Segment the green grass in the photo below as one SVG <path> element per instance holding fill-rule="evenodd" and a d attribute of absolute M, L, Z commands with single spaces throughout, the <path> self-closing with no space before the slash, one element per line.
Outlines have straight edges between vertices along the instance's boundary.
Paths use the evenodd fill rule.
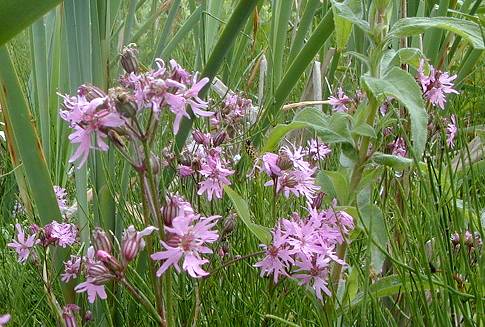
<path fill-rule="evenodd" d="M 330 286 L 337 296 L 318 301 L 312 293 L 292 280 L 284 279 L 275 286 L 254 267 L 260 256 L 240 257 L 260 251 L 259 242 L 240 219 L 225 242 L 229 252 L 222 258 L 217 254 L 223 243 L 215 243 L 207 270 L 215 273 L 206 279 L 197 280 L 171 270 L 175 326 L 485 326 L 485 258 L 483 246 L 475 251 L 472 260 L 463 243 L 457 251 L 450 242 L 453 233 L 469 230 L 485 238 L 485 86 L 485 62 L 482 55 L 466 57 L 470 49 L 463 39 L 459 44 L 450 60 L 444 56 L 442 70 L 470 72 L 459 84 L 460 94 L 451 96 L 445 111 L 428 107 L 429 121 L 442 128 L 441 118 L 454 113 L 458 119 L 459 132 L 455 149 L 447 148 L 442 129 L 428 138 L 422 162 L 398 173 L 390 167 L 366 165 L 367 170 L 376 170 L 376 179 L 370 190 L 371 202 L 381 210 L 383 219 L 371 218 L 376 223 L 369 232 L 367 223 L 355 214 L 356 229 L 351 233 L 346 258 L 349 268 L 343 271 L 341 284 Z M 88 81 L 80 76 L 92 76 L 108 87 L 116 84 L 118 70 L 119 36 L 136 37 L 142 63 L 148 68 L 154 54 L 161 49 L 177 61 L 190 70 L 197 69 L 224 79 L 231 89 L 241 91 L 256 104 L 259 78 L 250 79 L 259 56 L 264 53 L 269 60 L 269 79 L 265 84 L 264 112 L 255 128 L 229 141 L 243 156 L 232 179 L 232 188 L 247 201 L 253 222 L 271 228 L 278 218 L 287 217 L 294 211 L 304 213 L 304 201 L 280 197 L 275 201 L 271 189 L 262 185 L 268 178 L 262 174 L 247 178 L 255 162 L 243 150 L 246 139 L 263 139 L 275 124 L 291 122 L 294 111 L 280 112 L 280 104 L 300 101 L 311 72 L 313 61 L 324 57 L 335 44 L 335 33 L 317 25 L 329 15 L 329 1 L 298 1 L 299 6 L 272 8 L 270 1 L 258 1 L 258 16 L 252 11 L 248 21 L 233 31 L 224 32 L 237 1 L 204 1 L 198 10 L 199 1 L 182 1 L 178 11 L 166 9 L 158 16 L 152 16 L 165 1 L 118 1 L 108 1 L 110 16 L 96 17 L 92 6 L 89 17 L 101 30 L 70 24 L 68 15 L 60 29 L 62 42 L 54 42 L 53 25 L 55 13 L 45 17 L 47 48 L 56 47 L 61 60 L 59 85 L 45 85 L 48 97 L 57 91 L 74 93 L 75 83 Z M 35 79 L 30 35 L 24 31 L 8 43 L 22 89 L 26 93 L 38 132 L 42 130 L 41 119 L 52 124 L 43 127 L 42 142 L 50 142 L 49 173 L 53 181 L 67 187 L 71 202 L 80 201 L 87 209 L 81 217 L 93 228 L 98 225 L 110 226 L 119 238 L 124 227 L 133 224 L 139 228 L 143 227 L 140 189 L 136 172 L 124 168 L 122 157 L 113 152 L 89 163 L 86 181 L 69 173 L 66 131 L 55 112 L 42 112 L 34 92 Z M 27 208 L 31 206 L 33 188 L 24 182 L 31 172 L 12 164 L 7 143 L 0 139 L 0 315 L 9 312 L 13 317 L 9 326 L 56 326 L 55 316 L 50 307 L 39 271 L 40 258 L 26 265 L 17 264 L 14 252 L 5 247 L 12 238 L 16 221 L 27 225 L 40 220 L 37 210 L 13 214 L 15 204 L 24 201 Z M 84 294 L 75 298 L 82 311 L 92 310 L 94 319 L 90 326 L 150 326 L 156 323 L 141 305 L 120 285 L 109 285 L 108 300 L 89 305 Z M 323 99 L 340 86 L 351 95 L 358 89 L 361 72 L 367 68 L 344 51 L 354 51 L 367 56 L 372 47 L 355 26 L 346 50 L 333 56 L 322 86 Z M 170 185 L 174 173 L 166 168 L 160 176 L 161 189 L 183 194 L 200 214 L 226 216 L 235 209 L 227 196 L 211 203 L 198 200 L 196 182 L 189 180 Z M 126 276 L 155 303 L 155 297 L 148 270 L 148 258 L 145 250 L 132 265 Z M 405 110 L 397 104 L 389 117 L 395 135 L 411 135 Z M 341 167 L 339 157 L 347 149 L 334 144 L 332 156 L 320 164 L 320 169 L 334 171 Z M 438 45 L 426 43 L 426 51 L 438 64 L 448 33 L 432 31 L 428 35 L 444 34 Z M 479 1 L 466 1 L 468 9 L 442 0 L 451 9 L 475 16 Z M 154 149 L 159 155 L 164 147 L 173 145 L 175 140 L 171 136 L 157 139 Z M 376 128 L 378 138 L 373 144 L 384 152 L 392 137 L 386 137 Z M 315 13 L 311 22 L 305 21 L 303 32 L 297 29 L 307 7 Z M 88 48 L 83 48 L 83 56 L 75 57 L 77 47 L 85 47 L 83 40 L 90 40 L 89 48 L 100 57 L 90 58 Z M 56 280 L 53 291 L 63 304 L 63 294 L 71 294 Z M 217 41 L 222 35 L 232 42 L 234 48 L 224 49 Z M 304 133 L 293 132 L 286 137 L 295 140 L 315 133 L 309 130 Z M 93 189 L 94 199 L 87 202 L 84 182 Z M 207 129 L 205 121 L 196 119 L 194 126 Z M 475 20 L 483 26 L 483 14 L 479 9 Z M 407 40 L 417 47 L 419 37 L 413 36 Z M 221 99 L 210 90 L 215 107 Z M 454 172 L 452 162 L 459 162 L 463 168 Z M 48 66 L 48 81 L 56 80 Z M 326 37 L 323 44 L 316 42 L 322 33 Z M 98 5 L 96 14 L 107 13 Z M 396 9 L 400 9 L 401 1 L 393 1 Z M 108 63 L 97 60 L 107 55 Z M 233 259 L 234 264 L 218 269 Z M 167 20 L 173 27 L 164 27 Z M 333 199 L 326 197 L 326 206 Z M 87 228 L 82 239 L 87 240 Z"/>

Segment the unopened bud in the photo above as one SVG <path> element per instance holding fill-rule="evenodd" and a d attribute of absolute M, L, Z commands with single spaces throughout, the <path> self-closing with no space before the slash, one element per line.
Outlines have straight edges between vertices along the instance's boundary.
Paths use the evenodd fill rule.
<path fill-rule="evenodd" d="M 192 132 L 192 136 L 195 142 L 201 145 L 207 145 L 211 142 L 210 141 L 209 137 L 199 130 L 195 130 Z"/>
<path fill-rule="evenodd" d="M 162 157 L 169 163 L 171 163 L 175 158 L 175 154 L 171 151 L 170 147 L 167 146 L 162 149 Z"/>
<path fill-rule="evenodd" d="M 132 43 L 127 46 L 123 48 L 120 60 L 122 66 L 124 70 L 128 73 L 135 73 L 135 75 L 138 71 L 138 61 L 137 57 L 138 55 L 138 51 L 135 44 L 133 43 Z"/>
<path fill-rule="evenodd" d="M 213 146 L 217 147 L 218 146 L 224 143 L 225 139 L 226 141 L 227 133 L 224 131 L 223 131 L 216 133 L 213 137 Z"/>
<path fill-rule="evenodd" d="M 105 231 L 98 227 L 96 227 L 93 232 L 93 236 L 92 234 L 94 248 L 96 252 L 101 251 L 103 251 L 107 253 L 111 253 L 112 251 L 112 244 L 109 237 L 108 236 Z"/>
<path fill-rule="evenodd" d="M 151 164 L 153 174 L 157 175 L 160 171 L 160 161 L 158 157 L 152 154 L 152 156 L 150 158 L 150 166 Z"/>
<path fill-rule="evenodd" d="M 236 225 L 236 220 L 237 216 L 235 213 L 231 212 L 224 221 L 223 226 L 223 228 L 221 234 L 221 239 L 228 235 L 229 234 L 233 231 Z"/>
<path fill-rule="evenodd" d="M 89 266 L 88 271 L 88 275 L 93 282 L 93 283 L 98 285 L 103 284 L 110 280 L 114 277 L 109 270 L 104 264 L 100 263 L 96 263 Z"/>
<path fill-rule="evenodd" d="M 79 308 L 80 309 L 77 305 L 73 304 L 68 304 L 63 308 L 63 312 L 62 314 L 65 324 L 66 327 L 76 327 L 78 326 L 76 317 L 76 313 L 79 312 Z"/>
<path fill-rule="evenodd" d="M 286 153 L 280 153 L 276 162 L 277 166 L 281 169 L 283 170 L 287 170 L 293 167 L 293 163 L 289 157 Z"/>
<path fill-rule="evenodd" d="M 137 239 L 137 232 L 132 224 L 125 231 L 122 242 L 122 253 L 123 257 L 126 262 L 131 262 L 137 255 L 140 250 L 140 240 Z"/>
<path fill-rule="evenodd" d="M 167 201 L 166 205 L 162 207 L 162 215 L 165 226 L 170 227 L 172 227 L 172 223 L 174 218 L 178 216 L 180 210 L 178 204 L 170 197 Z"/>
<path fill-rule="evenodd" d="M 116 258 L 109 253 L 105 251 L 99 249 L 96 253 L 96 257 L 101 261 L 113 272 L 121 272 L 125 269 L 123 267 Z"/>
<path fill-rule="evenodd" d="M 85 97 L 87 101 L 91 101 L 98 98 L 102 98 L 106 97 L 106 95 L 104 91 L 97 87 L 93 85 L 89 84 L 84 84 L 79 87 L 77 91 L 78 95 L 83 96 Z"/>
<path fill-rule="evenodd" d="M 84 315 L 83 320 L 84 323 L 89 322 L 93 320 L 93 315 L 91 311 L 87 310 Z"/>
<path fill-rule="evenodd" d="M 454 247 L 456 247 L 460 245 L 460 236 L 459 234 L 455 232 L 451 237 L 451 241 Z"/>

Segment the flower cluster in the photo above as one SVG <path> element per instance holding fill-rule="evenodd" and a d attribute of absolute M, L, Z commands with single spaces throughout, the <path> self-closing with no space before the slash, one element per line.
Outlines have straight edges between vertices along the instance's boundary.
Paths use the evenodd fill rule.
<path fill-rule="evenodd" d="M 336 211 L 332 208 L 320 211 L 315 207 L 309 207 L 307 217 L 301 217 L 298 213 L 294 213 L 290 219 L 281 219 L 272 232 L 273 238 L 272 243 L 268 245 L 263 245 L 265 252 L 265 257 L 253 266 L 261 268 L 261 276 L 273 274 L 273 280 L 276 284 L 280 276 L 284 276 L 298 280 L 299 284 L 312 287 L 317 297 L 322 300 L 322 294 L 331 295 L 328 285 L 329 268 L 332 262 L 345 266 L 345 262 L 338 257 L 335 252 L 336 245 L 344 242 L 345 237 L 354 227 L 353 218 L 344 211 Z"/>
<path fill-rule="evenodd" d="M 0 318 L 0 327 L 2 327 L 6 325 L 10 320 L 11 319 L 11 315 L 9 314 L 4 314 L 6 315 L 1 315 Z"/>
<path fill-rule="evenodd" d="M 229 93 L 225 98 L 222 104 L 222 106 L 210 120 L 211 126 L 218 129 L 225 128 L 230 136 L 234 137 L 237 132 L 243 130 L 243 124 L 249 116 L 253 107 L 252 101 L 239 94 L 233 93 Z"/>
<path fill-rule="evenodd" d="M 108 145 L 106 142 L 109 130 L 115 128 L 122 126 L 125 122 L 122 116 L 117 112 L 113 101 L 101 90 L 91 85 L 84 85 L 78 88 L 77 96 L 61 95 L 63 98 L 63 110 L 60 111 L 60 117 L 67 122 L 74 131 L 68 136 L 71 143 L 79 145 L 76 150 L 69 160 L 69 162 L 73 162 L 79 159 L 78 169 L 86 162 L 91 148 L 97 149 L 103 151 L 108 151 Z M 91 138 L 95 139 L 96 146 L 91 145 Z"/>
<path fill-rule="evenodd" d="M 447 138 L 446 142 L 447 144 L 450 148 L 454 148 L 455 146 L 455 139 L 458 132 L 457 124 L 456 121 L 456 117 L 455 115 L 451 115 L 449 119 L 450 120 L 445 121 L 447 122 L 446 133 Z"/>
<path fill-rule="evenodd" d="M 139 252 L 143 250 L 145 245 L 143 238 L 158 229 L 150 225 L 142 231 L 138 231 L 131 225 L 124 231 L 121 246 L 121 258 L 119 259 L 113 255 L 113 247 L 109 237 L 102 229 L 96 228 L 93 232 L 93 245 L 88 248 L 86 256 L 71 256 L 70 260 L 64 262 L 64 272 L 61 276 L 62 281 L 67 282 L 79 276 L 82 271 L 87 279 L 75 287 L 76 292 L 80 293 L 85 292 L 88 294 L 88 300 L 91 304 L 98 298 L 106 300 L 107 296 L 104 285 L 109 281 L 123 279 L 123 273 L 130 262 L 135 259 Z"/>
<path fill-rule="evenodd" d="M 174 60 L 170 60 L 170 67 L 166 67 L 164 61 L 158 58 L 155 61 L 157 68 L 143 73 L 138 71 L 136 64 L 132 65 L 123 65 L 125 69 L 126 74 L 120 78 L 121 84 L 133 93 L 129 95 L 130 101 L 134 102 L 137 112 L 146 109 L 151 109 L 155 114 L 158 119 L 163 107 L 167 107 L 174 115 L 173 132 L 177 135 L 182 117 L 192 118 L 187 110 L 187 104 L 191 107 L 192 112 L 195 116 L 202 117 L 208 117 L 213 115 L 213 112 L 206 111 L 208 103 L 202 100 L 198 95 L 202 88 L 208 83 L 209 79 L 205 78 L 198 80 L 198 73 L 193 75 L 186 71 Z M 122 64 L 136 58 L 136 52 L 133 45 L 124 49 L 122 56 Z"/>
<path fill-rule="evenodd" d="M 228 178 L 235 172 L 227 167 L 227 163 L 222 154 L 222 149 L 219 145 L 223 143 L 226 137 L 225 131 L 213 134 L 207 133 L 205 134 L 198 130 L 193 131 L 193 141 L 184 152 L 183 155 L 185 158 L 178 167 L 179 176 L 185 177 L 196 174 L 202 179 L 199 183 L 199 189 L 197 193 L 202 196 L 204 193 L 210 202 L 213 198 L 222 198 L 223 192 L 223 186 L 232 184 Z"/>
<path fill-rule="evenodd" d="M 276 187 L 276 191 L 283 193 L 287 198 L 291 193 L 298 197 L 303 195 L 309 202 L 313 199 L 319 188 L 315 183 L 314 175 L 317 168 L 312 166 L 305 158 L 307 156 L 314 158 L 322 158 L 328 154 L 328 148 L 316 147 L 312 147 L 312 141 L 310 141 L 310 145 L 308 149 L 292 146 L 285 146 L 280 149 L 279 154 L 271 153 L 265 153 L 262 157 L 262 166 L 258 167 L 265 172 L 272 179 L 264 184 L 270 186 Z"/>
<path fill-rule="evenodd" d="M 391 154 L 397 156 L 402 157 L 406 157 L 407 155 L 407 148 L 405 140 L 401 137 L 397 137 L 395 140 L 388 145 L 391 151 Z"/>
<path fill-rule="evenodd" d="M 54 220 L 42 228 L 40 228 L 35 224 L 31 226 L 32 235 L 27 236 L 20 224 L 15 224 L 17 232 L 16 238 L 12 242 L 7 244 L 8 246 L 16 251 L 18 255 L 18 260 L 21 264 L 26 262 L 35 246 L 39 244 L 45 247 L 50 245 L 59 246 L 64 248 L 73 245 L 77 239 L 78 229 L 74 224 L 68 223 L 60 223 Z"/>
<path fill-rule="evenodd" d="M 453 82 L 456 79 L 457 75 L 450 76 L 448 72 L 443 72 L 435 68 L 431 64 L 429 67 L 429 74 L 425 74 L 425 62 L 423 59 L 420 61 L 420 65 L 417 71 L 417 79 L 422 89 L 424 97 L 431 103 L 435 106 L 438 106 L 442 109 L 444 109 L 446 101 L 446 95 L 452 93 L 458 94 L 460 93 L 453 88 L 454 85 Z"/>
<path fill-rule="evenodd" d="M 212 230 L 220 216 L 204 217 L 187 208 L 188 203 L 182 200 L 179 204 L 178 210 L 172 211 L 178 213 L 171 221 L 171 226 L 165 226 L 166 237 L 166 241 L 161 241 L 164 250 L 151 255 L 152 260 L 159 260 L 163 262 L 157 272 L 157 276 L 161 276 L 171 265 L 179 272 L 181 271 L 179 262 L 183 260 L 182 267 L 189 275 L 195 278 L 200 278 L 209 274 L 201 267 L 210 261 L 202 257 L 202 254 L 208 254 L 213 252 L 206 244 L 213 243 L 219 238 L 217 231 Z"/>

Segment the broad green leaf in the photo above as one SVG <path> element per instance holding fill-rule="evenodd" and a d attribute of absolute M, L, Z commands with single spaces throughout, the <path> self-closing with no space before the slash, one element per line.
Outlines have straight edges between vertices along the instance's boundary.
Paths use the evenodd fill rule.
<path fill-rule="evenodd" d="M 397 170 L 401 170 L 411 166 L 413 162 L 413 160 L 408 158 L 377 152 L 375 152 L 372 156 L 372 160 L 377 163 L 383 165 L 390 167 Z"/>
<path fill-rule="evenodd" d="M 31 24 L 44 14 L 61 2 L 61 0 L 44 0 L 40 1 L 24 0 L 2 0 L 0 3 L 0 46 L 2 45 Z"/>
<path fill-rule="evenodd" d="M 348 0 L 343 2 L 339 2 L 332 0 L 332 6 L 334 15 L 339 17 L 351 23 L 356 25 L 360 28 L 365 32 L 370 32 L 370 28 L 369 23 L 362 18 L 362 12 L 363 12 L 362 8 L 361 1 L 357 0 Z"/>
<path fill-rule="evenodd" d="M 257 224 L 251 221 L 251 216 L 248 204 L 238 193 L 233 190 L 228 186 L 224 186 L 224 190 L 232 202 L 238 214 L 238 215 L 251 232 L 264 244 L 268 244 L 271 242 L 272 238 L 269 228 Z"/>
<path fill-rule="evenodd" d="M 349 126 L 349 117 L 346 113 L 334 112 L 330 116 L 315 108 L 306 108 L 296 114 L 293 121 L 306 123 L 308 127 L 312 128 L 317 132 L 324 142 L 329 143 L 348 143 L 353 144 L 353 140 L 350 133 Z"/>
<path fill-rule="evenodd" d="M 386 75 L 379 79 L 368 76 L 363 76 L 361 80 L 362 84 L 378 99 L 382 100 L 390 96 L 396 99 L 408 109 L 411 122 L 411 130 L 414 152 L 419 161 L 424 151 L 427 138 L 427 121 L 428 119 L 420 89 L 413 77 L 408 73 L 394 66 Z"/>
<path fill-rule="evenodd" d="M 335 143 L 348 143 L 353 145 L 353 140 L 350 133 L 349 126 L 349 117 L 347 114 L 335 112 L 331 115 L 327 115 L 321 111 L 315 108 L 305 108 L 297 113 L 290 124 L 279 124 L 272 130 L 267 139 L 265 146 L 263 147 L 262 152 L 272 151 L 285 135 L 292 130 L 303 128 L 311 128 L 318 134 L 322 141 L 330 144 Z"/>
<path fill-rule="evenodd" d="M 349 194 L 349 185 L 347 177 L 343 171 L 320 171 L 317 176 L 317 183 L 322 187 L 322 191 L 328 194 L 330 198 L 336 198 L 340 204 L 346 204 Z"/>
<path fill-rule="evenodd" d="M 373 127 L 368 124 L 364 122 L 359 123 L 359 124 L 352 128 L 351 133 L 354 135 L 358 135 L 365 136 L 376 139 L 377 137 L 376 133 Z"/>
<path fill-rule="evenodd" d="M 485 49 L 484 43 L 480 27 L 478 24 L 467 20 L 450 17 L 412 17 L 408 18 L 402 18 L 393 25 L 388 35 L 389 38 L 396 38 L 420 34 L 431 28 L 438 28 L 452 32 L 462 37 L 471 43 L 474 48 L 479 49 Z"/>
<path fill-rule="evenodd" d="M 0 99 L 2 103 L 4 117 L 13 132 L 19 155 L 23 165 L 27 181 L 42 224 L 46 224 L 54 219 L 58 219 L 61 216 L 40 142 L 37 132 L 32 122 L 32 117 L 25 96 L 22 91 L 17 75 L 13 66 L 7 49 L 4 46 L 0 48 L 0 70 Z"/>
<path fill-rule="evenodd" d="M 385 74 L 389 70 L 395 66 L 399 66 L 405 64 L 407 64 L 415 68 L 419 67 L 421 58 L 425 58 L 425 56 L 420 49 L 416 48 L 403 48 L 396 51 L 391 49 L 386 52 L 386 54 L 381 62 L 381 74 Z"/>
<path fill-rule="evenodd" d="M 352 30 L 352 23 L 349 21 L 343 18 L 335 13 L 336 9 L 333 6 L 334 13 L 335 35 L 336 42 L 337 46 L 337 49 L 340 50 L 345 49 L 346 46 L 350 37 Z"/>

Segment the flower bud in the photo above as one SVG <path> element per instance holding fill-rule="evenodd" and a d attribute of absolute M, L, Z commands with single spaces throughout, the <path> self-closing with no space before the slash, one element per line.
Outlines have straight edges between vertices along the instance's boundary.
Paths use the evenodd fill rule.
<path fill-rule="evenodd" d="M 135 73 L 135 75 L 138 71 L 138 61 L 137 57 L 138 55 L 138 51 L 135 44 L 133 43 L 132 43 L 127 46 L 123 48 L 120 60 L 121 64 L 123 68 L 128 74 L 131 73 Z"/>
<path fill-rule="evenodd" d="M 161 208 L 163 220 L 166 227 L 172 227 L 172 223 L 174 218 L 178 216 L 179 212 L 179 206 L 174 200 L 171 196 L 167 201 L 166 205 Z"/>
<path fill-rule="evenodd" d="M 98 285 L 103 284 L 108 281 L 112 279 L 114 277 L 105 265 L 101 263 L 97 263 L 95 264 L 89 265 L 87 274 L 89 278 L 93 281 L 93 283 Z"/>
<path fill-rule="evenodd" d="M 195 142 L 201 145 L 207 145 L 211 142 L 210 141 L 209 137 L 197 129 L 192 132 L 192 136 Z"/>
<path fill-rule="evenodd" d="M 137 255 L 140 250 L 140 241 L 137 237 L 137 232 L 132 224 L 126 230 L 123 236 L 122 245 L 122 252 L 123 258 L 127 263 L 132 261 Z"/>
<path fill-rule="evenodd" d="M 162 157 L 169 163 L 171 163 L 174 159 L 175 161 L 175 154 L 171 151 L 170 147 L 167 146 L 162 149 Z"/>
<path fill-rule="evenodd" d="M 451 241 L 454 247 L 456 247 L 460 245 L 460 236 L 456 231 L 451 237 Z"/>
<path fill-rule="evenodd" d="M 121 272 L 125 269 L 124 268 L 114 256 L 107 252 L 102 250 L 98 250 L 96 253 L 96 257 L 101 261 L 113 272 Z"/>
<path fill-rule="evenodd" d="M 227 136 L 227 133 L 224 131 L 223 131 L 216 133 L 213 137 L 213 146 L 216 147 L 222 144 L 225 140 Z"/>
<path fill-rule="evenodd" d="M 98 227 L 96 227 L 93 232 L 93 236 L 92 234 L 94 248 L 96 252 L 100 251 L 104 251 L 108 254 L 112 252 L 112 244 L 109 237 L 108 236 L 105 231 Z"/>
<path fill-rule="evenodd" d="M 221 239 L 222 239 L 233 231 L 236 225 L 236 220 L 237 216 L 235 213 L 231 212 L 224 221 L 223 226 L 223 228 L 221 234 Z"/>
<path fill-rule="evenodd" d="M 87 310 L 84 315 L 83 319 L 83 323 L 85 323 L 93 320 L 93 315 L 91 311 L 89 310 Z"/>
<path fill-rule="evenodd" d="M 150 166 L 151 164 L 153 174 L 157 175 L 160 171 L 160 159 L 156 156 L 152 154 L 150 158 Z"/>
<path fill-rule="evenodd" d="M 93 85 L 89 84 L 84 84 L 79 87 L 77 91 L 78 95 L 83 96 L 85 97 L 87 101 L 91 101 L 98 98 L 102 98 L 106 97 L 106 95 L 104 91 L 97 87 Z"/>
<path fill-rule="evenodd" d="M 62 314 L 65 324 L 66 327 L 76 327 L 78 326 L 76 317 L 76 313 L 79 312 L 80 308 L 77 305 L 73 304 L 68 304 L 63 308 L 63 312 Z"/>

